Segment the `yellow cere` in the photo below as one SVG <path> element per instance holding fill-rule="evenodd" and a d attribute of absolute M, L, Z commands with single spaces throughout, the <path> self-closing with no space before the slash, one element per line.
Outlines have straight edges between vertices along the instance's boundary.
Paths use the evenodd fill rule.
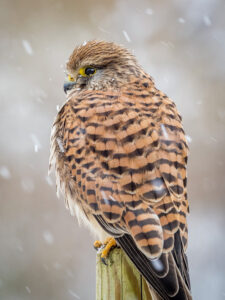
<path fill-rule="evenodd" d="M 68 73 L 68 80 L 72 82 L 74 81 L 74 78 L 70 75 Z"/>

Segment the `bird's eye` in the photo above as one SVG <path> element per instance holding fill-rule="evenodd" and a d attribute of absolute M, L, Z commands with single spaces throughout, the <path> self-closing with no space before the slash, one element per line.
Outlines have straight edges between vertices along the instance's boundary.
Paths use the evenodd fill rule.
<path fill-rule="evenodd" d="M 85 68 L 85 74 L 88 76 L 93 75 L 96 71 L 96 69 L 94 68 L 89 67 Z"/>
<path fill-rule="evenodd" d="M 67 74 L 69 75 L 67 77 L 70 82 L 73 82 L 74 80 L 74 79 L 71 75 Z"/>
<path fill-rule="evenodd" d="M 94 75 L 96 72 L 96 68 L 90 67 L 83 67 L 85 68 L 80 68 L 79 72 L 80 74 L 81 75 L 85 77 Z"/>

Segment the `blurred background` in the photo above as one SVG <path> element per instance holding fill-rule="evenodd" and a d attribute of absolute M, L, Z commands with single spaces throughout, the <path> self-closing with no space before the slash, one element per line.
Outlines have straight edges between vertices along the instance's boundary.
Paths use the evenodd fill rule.
<path fill-rule="evenodd" d="M 9 300 L 75 299 L 90 300 L 95 299 L 95 252 L 92 246 L 93 238 L 85 228 L 80 228 L 75 220 L 64 207 L 63 199 L 56 199 L 54 176 L 47 177 L 49 150 L 49 140 L 51 125 L 58 109 L 65 99 L 62 87 L 64 79 L 64 65 L 75 46 L 89 39 L 102 39 L 123 44 L 134 52 L 144 69 L 152 75 L 158 87 L 168 94 L 176 103 L 183 117 L 183 121 L 190 147 L 190 154 L 188 170 L 189 197 L 191 212 L 189 219 L 189 243 L 188 252 L 193 295 L 195 299 L 225 299 L 225 238 L 224 229 L 225 159 L 224 155 L 225 147 L 225 6 L 224 0 L 144 0 L 140 1 L 134 0 L 85 0 L 81 1 L 69 0 L 0 0 L 0 66 L 0 144 L 0 299 Z"/>

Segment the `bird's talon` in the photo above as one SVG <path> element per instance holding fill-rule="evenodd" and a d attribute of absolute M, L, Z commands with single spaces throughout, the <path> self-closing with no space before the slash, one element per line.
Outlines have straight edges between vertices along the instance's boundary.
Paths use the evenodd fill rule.
<path fill-rule="evenodd" d="M 107 258 L 109 254 L 110 251 L 117 246 L 115 239 L 111 237 L 108 237 L 103 243 L 97 240 L 98 241 L 95 241 L 93 245 L 96 250 L 97 250 L 97 254 L 100 254 L 101 261 L 106 265 L 107 265 Z"/>
<path fill-rule="evenodd" d="M 104 247 L 101 253 L 101 259 L 104 264 L 107 265 L 106 261 L 110 251 L 114 248 L 115 248 L 117 244 L 116 243 L 115 239 L 111 237 L 110 237 L 106 239 L 103 244 L 104 246 Z"/>
<path fill-rule="evenodd" d="M 97 240 L 96 240 L 93 245 L 96 250 L 100 250 L 98 249 L 102 247 L 102 245 L 101 241 Z"/>
<path fill-rule="evenodd" d="M 101 260 L 103 264 L 107 266 L 108 265 L 105 258 L 103 257 L 101 257 Z"/>

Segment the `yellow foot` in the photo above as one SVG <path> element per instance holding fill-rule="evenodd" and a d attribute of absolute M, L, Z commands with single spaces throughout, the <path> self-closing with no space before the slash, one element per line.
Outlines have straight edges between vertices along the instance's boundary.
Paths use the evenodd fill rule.
<path fill-rule="evenodd" d="M 110 251 L 117 245 L 115 239 L 113 237 L 109 237 L 104 241 L 104 243 L 99 242 L 101 241 L 95 241 L 94 244 L 94 248 L 98 250 L 101 254 L 101 261 L 105 264 L 107 265 L 106 260 Z"/>
<path fill-rule="evenodd" d="M 98 240 L 96 240 L 93 245 L 96 250 L 97 250 L 102 246 L 102 242 L 101 242 Z"/>

